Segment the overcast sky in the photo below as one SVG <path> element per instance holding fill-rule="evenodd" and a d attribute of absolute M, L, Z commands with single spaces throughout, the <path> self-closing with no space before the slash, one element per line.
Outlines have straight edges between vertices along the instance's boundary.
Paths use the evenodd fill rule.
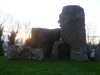
<path fill-rule="evenodd" d="M 21 20 L 30 21 L 33 26 L 33 27 L 37 27 L 50 28 L 50 29 L 53 28 L 58 28 L 59 26 L 58 22 L 59 16 L 60 12 L 61 13 L 63 6 L 70 5 L 79 5 L 84 8 L 85 14 L 85 23 L 87 24 L 98 26 L 96 27 L 100 28 L 100 21 L 99 23 L 100 17 L 100 0 L 0 0 L 0 10 L 4 12 L 9 13 L 16 19 Z M 100 32 L 100 30 L 97 31 Z"/>

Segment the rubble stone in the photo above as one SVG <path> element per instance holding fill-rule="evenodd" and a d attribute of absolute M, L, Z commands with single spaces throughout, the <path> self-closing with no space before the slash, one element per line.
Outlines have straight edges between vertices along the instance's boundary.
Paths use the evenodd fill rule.
<path fill-rule="evenodd" d="M 11 59 L 20 58 L 20 53 L 22 50 L 23 49 L 18 46 L 14 45 L 10 45 L 10 47 L 9 45 L 6 51 L 6 55 L 7 59 Z"/>

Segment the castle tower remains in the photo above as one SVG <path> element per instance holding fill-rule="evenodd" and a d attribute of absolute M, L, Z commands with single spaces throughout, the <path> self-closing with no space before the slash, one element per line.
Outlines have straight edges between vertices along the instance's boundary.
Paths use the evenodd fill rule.
<path fill-rule="evenodd" d="M 86 44 L 86 40 L 85 25 L 85 20 L 84 9 L 79 6 L 75 5 L 71 5 L 63 7 L 61 14 L 59 16 L 59 21 L 61 29 L 61 40 L 62 40 L 71 45 L 71 50 L 70 54 L 71 52 L 70 57 L 70 58 L 76 60 L 81 61 L 88 60 L 87 54 L 85 53 L 87 53 Z"/>

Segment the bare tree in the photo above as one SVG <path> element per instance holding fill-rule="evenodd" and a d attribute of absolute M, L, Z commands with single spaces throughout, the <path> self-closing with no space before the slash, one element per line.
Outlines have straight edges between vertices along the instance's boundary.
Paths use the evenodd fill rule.
<path fill-rule="evenodd" d="M 27 43 L 30 43 L 28 41 L 31 37 L 31 33 L 30 35 L 31 31 L 31 26 L 30 22 L 24 22 L 26 21 L 20 22 L 22 21 L 16 21 L 16 22 L 13 27 L 15 31 L 16 29 L 18 32 L 18 36 L 20 37 L 16 38 L 16 42 L 18 42 L 19 41 L 22 46 L 24 42 L 25 43 L 26 43 L 26 39 L 27 39 Z"/>
<path fill-rule="evenodd" d="M 5 14 L 4 12 L 0 11 L 0 55 L 3 55 L 3 50 L 2 46 L 4 41 L 3 37 L 4 35 L 4 28 L 6 27 L 7 23 L 9 23 L 11 18 L 9 14 Z"/>
<path fill-rule="evenodd" d="M 32 30 L 32 26 L 31 26 L 30 22 L 28 23 L 28 25 L 25 25 L 25 29 L 26 31 L 25 31 L 26 36 L 28 36 L 28 38 L 25 40 L 25 43 L 27 46 L 31 46 L 31 30 Z M 27 30 L 26 29 L 27 29 Z"/>
<path fill-rule="evenodd" d="M 28 22 L 24 24 L 24 28 L 25 36 L 27 36 L 27 37 L 25 41 L 25 45 L 27 46 L 31 46 L 31 27 L 32 29 L 30 22 Z"/>
<path fill-rule="evenodd" d="M 24 25 L 24 32 L 26 33 L 24 33 L 28 38 L 30 36 L 31 30 L 32 26 L 31 28 L 31 23 L 29 22 L 25 22 Z"/>
<path fill-rule="evenodd" d="M 94 44 L 96 43 L 96 39 L 97 35 L 96 36 L 97 28 L 97 27 L 90 24 L 86 25 L 86 34 L 87 38 L 86 36 L 88 45 L 91 41 L 92 44 Z"/>

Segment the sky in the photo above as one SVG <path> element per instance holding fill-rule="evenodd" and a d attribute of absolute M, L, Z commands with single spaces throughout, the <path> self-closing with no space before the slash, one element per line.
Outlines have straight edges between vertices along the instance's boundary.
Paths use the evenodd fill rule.
<path fill-rule="evenodd" d="M 14 18 L 21 21 L 21 20 L 30 21 L 32 25 L 32 27 L 39 27 L 52 29 L 53 28 L 59 28 L 58 19 L 59 21 L 59 15 L 62 11 L 62 9 L 64 6 L 71 5 L 78 5 L 82 7 L 83 9 L 84 7 L 85 17 L 85 23 L 86 25 L 94 27 L 95 25 L 96 29 L 97 27 L 96 32 L 97 30 L 96 35 L 100 36 L 100 34 L 97 32 L 100 32 L 99 27 L 100 29 L 100 21 L 99 23 L 100 17 L 100 0 L 0 0 L 0 10 L 7 13 L 11 14 Z"/>

